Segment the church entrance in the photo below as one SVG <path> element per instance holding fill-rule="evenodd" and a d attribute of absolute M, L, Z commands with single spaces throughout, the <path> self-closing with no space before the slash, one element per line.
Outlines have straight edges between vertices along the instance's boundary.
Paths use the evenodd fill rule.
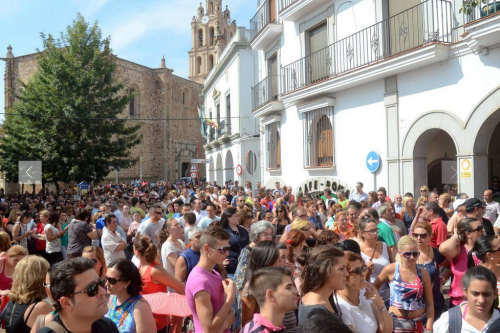
<path fill-rule="evenodd" d="M 190 163 L 186 162 L 183 162 L 181 166 L 181 173 L 182 177 L 185 177 L 190 176 L 189 173 L 190 167 Z"/>

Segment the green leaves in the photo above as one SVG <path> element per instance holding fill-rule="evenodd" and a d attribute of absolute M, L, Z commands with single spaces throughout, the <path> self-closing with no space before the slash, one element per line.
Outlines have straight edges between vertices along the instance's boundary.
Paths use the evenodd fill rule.
<path fill-rule="evenodd" d="M 101 181 L 111 170 L 111 166 L 118 169 L 131 167 L 136 161 L 130 158 L 131 149 L 141 141 L 137 133 L 139 126 L 117 117 L 129 103 L 129 96 L 123 85 L 114 79 L 115 64 L 109 46 L 109 39 L 103 39 L 98 24 L 90 25 L 79 14 L 70 27 L 57 40 L 51 35 L 41 35 L 44 48 L 38 57 L 38 71 L 31 80 L 20 88 L 16 96 L 18 101 L 8 113 L 4 124 L 5 134 L 0 140 L 0 157 L 2 161 L 1 167 L 9 181 L 17 181 L 17 164 L 19 160 L 43 160 L 43 182 Z"/>

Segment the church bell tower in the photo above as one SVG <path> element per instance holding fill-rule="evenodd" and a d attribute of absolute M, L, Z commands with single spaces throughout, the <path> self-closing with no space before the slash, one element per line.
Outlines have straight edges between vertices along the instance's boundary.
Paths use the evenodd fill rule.
<path fill-rule="evenodd" d="M 217 64 L 219 55 L 232 37 L 236 30 L 236 22 L 230 20 L 230 12 L 226 4 L 226 8 L 222 11 L 222 0 L 206 0 L 204 8 L 201 2 L 197 10 L 197 15 L 193 16 L 191 24 L 192 32 L 192 48 L 189 52 L 189 79 L 202 84 L 213 67 Z"/>

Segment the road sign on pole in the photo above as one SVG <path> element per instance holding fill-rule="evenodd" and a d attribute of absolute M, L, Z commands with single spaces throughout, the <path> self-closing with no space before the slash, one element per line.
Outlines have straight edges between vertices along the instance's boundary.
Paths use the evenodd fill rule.
<path fill-rule="evenodd" d="M 381 161 L 380 155 L 377 153 L 373 151 L 369 152 L 366 158 L 366 165 L 368 169 L 371 173 L 375 173 L 380 167 Z"/>

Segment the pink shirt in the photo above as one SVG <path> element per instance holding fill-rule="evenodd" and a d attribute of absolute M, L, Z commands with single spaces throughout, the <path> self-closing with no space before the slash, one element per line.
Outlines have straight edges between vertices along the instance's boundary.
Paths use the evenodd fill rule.
<path fill-rule="evenodd" d="M 262 316 L 258 313 L 255 313 L 251 321 L 246 324 L 240 333 L 264 333 L 281 332 L 285 332 L 285 326 L 276 326 L 267 319 Z"/>
<path fill-rule="evenodd" d="M 468 252 L 464 245 L 460 245 L 460 254 L 452 260 L 451 265 L 451 270 L 454 276 L 450 288 L 450 293 L 451 301 L 453 305 L 458 305 L 462 302 L 463 298 L 463 294 L 462 279 L 467 269 L 468 256 Z"/>
<path fill-rule="evenodd" d="M 210 296 L 214 317 L 224 304 L 224 300 L 225 298 L 222 283 L 222 276 L 214 270 L 210 272 L 198 266 L 195 266 L 190 273 L 187 280 L 185 290 L 185 294 L 188 306 L 192 312 L 195 330 L 196 333 L 201 333 L 203 330 L 196 312 L 195 299 L 196 294 L 202 291 L 206 291 Z M 224 332 L 231 332 L 227 328 Z"/>

